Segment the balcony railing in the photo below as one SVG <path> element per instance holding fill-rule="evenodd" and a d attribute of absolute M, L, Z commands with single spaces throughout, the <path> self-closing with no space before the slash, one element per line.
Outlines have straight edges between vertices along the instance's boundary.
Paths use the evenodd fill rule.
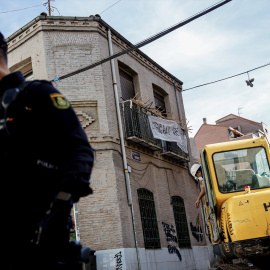
<path fill-rule="evenodd" d="M 148 118 L 148 115 L 150 115 L 150 112 L 134 103 L 126 102 L 123 105 L 123 112 L 125 127 L 126 135 L 126 139 L 140 144 L 144 146 L 153 150 L 160 150 L 162 155 L 167 156 L 186 162 L 188 161 L 188 155 L 179 148 L 175 142 L 162 141 L 154 138 L 151 129 Z"/>
<path fill-rule="evenodd" d="M 176 142 L 172 142 L 164 141 L 162 143 L 162 150 L 163 150 L 161 154 L 167 156 L 172 157 L 179 160 L 188 162 L 189 161 L 189 157 L 187 153 L 186 153 L 180 148 L 178 146 Z"/>
<path fill-rule="evenodd" d="M 131 104 L 132 106 L 131 107 L 129 102 L 125 103 L 124 104 L 123 109 L 124 121 L 125 123 L 126 139 L 129 140 L 139 143 L 153 150 L 162 150 L 161 141 L 153 137 L 148 118 L 148 112 L 144 109 L 133 103 Z"/>

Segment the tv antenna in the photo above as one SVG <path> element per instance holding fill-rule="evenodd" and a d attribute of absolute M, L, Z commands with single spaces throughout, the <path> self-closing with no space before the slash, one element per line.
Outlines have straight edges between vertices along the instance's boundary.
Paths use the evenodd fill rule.
<path fill-rule="evenodd" d="M 51 16 L 51 12 L 52 12 L 56 9 L 59 15 L 60 15 L 60 14 L 57 8 L 52 6 L 51 5 L 51 1 L 55 1 L 53 0 L 48 0 L 47 2 L 43 2 L 43 6 L 47 6 L 46 7 L 49 13 L 49 16 Z"/>
<path fill-rule="evenodd" d="M 240 116 L 241 112 L 239 111 L 243 108 L 241 107 L 239 107 L 238 110 L 238 116 Z"/>

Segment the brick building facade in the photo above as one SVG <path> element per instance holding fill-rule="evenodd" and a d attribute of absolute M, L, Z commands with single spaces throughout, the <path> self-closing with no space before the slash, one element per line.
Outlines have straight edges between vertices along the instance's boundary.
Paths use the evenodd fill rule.
<path fill-rule="evenodd" d="M 216 121 L 216 125 L 208 124 L 205 118 L 203 119 L 203 123 L 199 129 L 196 133 L 194 137 L 195 143 L 197 150 L 198 158 L 200 154 L 200 150 L 207 144 L 210 144 L 224 142 L 232 140 L 239 140 L 252 138 L 257 137 L 265 136 L 269 144 L 270 140 L 268 130 L 268 128 L 266 124 L 262 122 L 261 123 L 250 120 L 233 114 L 228 115 L 223 117 L 217 120 Z"/>
<path fill-rule="evenodd" d="M 216 124 L 219 125 L 226 125 L 231 127 L 239 131 L 244 134 L 253 133 L 257 132 L 260 128 L 262 131 L 262 127 L 261 123 L 250 120 L 233 114 L 230 114 L 228 115 L 217 120 L 216 119 Z"/>
<path fill-rule="evenodd" d="M 107 61 L 83 72 L 76 72 L 64 79 L 58 80 L 58 78 L 106 58 L 110 55 L 108 30 L 110 28 L 113 52 L 117 53 L 131 46 L 130 42 L 109 26 L 98 15 L 85 18 L 75 17 L 47 17 L 43 15 L 36 18 L 7 38 L 9 49 L 8 55 L 10 71 L 21 70 L 26 78 L 50 80 L 71 102 L 77 113 L 95 151 L 95 162 L 91 182 L 94 194 L 80 200 L 76 207 L 75 216 L 77 235 L 84 246 L 89 246 L 96 251 L 98 269 L 208 269 L 213 258 L 211 249 L 208 245 L 202 220 L 201 211 L 195 208 L 194 204 L 198 194 L 197 185 L 189 174 L 188 163 L 193 158 L 171 143 L 152 139 L 145 117 L 150 113 L 136 104 L 124 101 L 136 96 L 136 99 L 163 106 L 167 115 L 174 114 L 186 119 L 181 91 L 182 82 L 169 73 L 138 49 L 122 55 L 111 62 Z M 119 127 L 119 120 L 123 126 L 124 142 L 124 150 L 121 146 L 121 134 Z M 119 119 L 116 103 L 120 104 L 120 121 Z M 117 82 L 113 81 L 113 66 Z M 185 132 L 189 149 L 189 140 L 187 130 Z M 180 108 L 177 106 L 177 94 Z M 127 162 L 127 169 L 123 160 Z"/>

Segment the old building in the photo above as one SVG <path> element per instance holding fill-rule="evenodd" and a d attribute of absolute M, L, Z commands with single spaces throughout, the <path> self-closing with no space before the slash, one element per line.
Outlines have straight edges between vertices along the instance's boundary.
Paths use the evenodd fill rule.
<path fill-rule="evenodd" d="M 91 67 L 95 63 L 133 46 L 130 42 L 103 21 L 100 16 L 80 17 L 61 17 L 40 15 L 7 38 L 9 49 L 8 55 L 10 71 L 21 70 L 27 79 L 45 79 L 51 81 L 71 102 L 77 113 L 95 151 L 95 163 L 91 181 L 94 194 L 80 200 L 74 209 L 77 236 L 84 246 L 89 246 L 96 251 L 98 269 L 208 269 L 212 259 L 212 252 L 207 243 L 201 213 L 194 205 L 198 192 L 197 185 L 190 175 L 188 164 L 191 159 L 190 155 L 171 141 L 162 141 L 153 137 L 147 115 L 162 116 L 165 120 L 169 118 L 182 126 L 181 130 L 189 148 L 188 132 L 185 126 L 185 114 L 181 91 L 183 83 L 168 72 L 139 50 L 133 50 L 110 61 L 106 61 Z"/>
<path fill-rule="evenodd" d="M 255 137 L 265 136 L 267 139 L 269 143 L 269 138 L 268 129 L 267 125 L 263 122 L 259 123 L 233 114 L 230 114 L 220 119 L 216 120 L 216 124 L 219 125 L 227 125 L 231 127 L 235 130 L 241 132 L 244 136 L 253 134 Z"/>
<path fill-rule="evenodd" d="M 259 123 L 233 114 L 228 115 L 223 117 L 215 121 L 217 124 L 208 124 L 206 118 L 203 118 L 203 123 L 195 135 L 194 138 L 198 156 L 199 156 L 200 151 L 206 144 L 210 144 L 224 142 L 232 140 L 239 140 L 257 137 L 265 136 L 269 144 L 269 136 L 268 129 L 267 125 L 263 122 Z"/>

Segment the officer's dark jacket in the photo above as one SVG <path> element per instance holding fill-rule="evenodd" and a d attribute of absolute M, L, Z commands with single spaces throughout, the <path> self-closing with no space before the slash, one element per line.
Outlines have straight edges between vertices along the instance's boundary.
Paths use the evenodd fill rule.
<path fill-rule="evenodd" d="M 52 83 L 45 81 L 34 81 L 23 91 L 19 95 L 15 102 L 11 103 L 6 111 L 1 105 L 0 119 L 9 118 L 6 127 L 0 123 L 0 174 L 2 195 L 1 200 L 1 206 L 6 205 L 5 212 L 6 221 L 11 223 L 17 219 L 19 228 L 24 221 L 32 223 L 38 222 L 48 208 L 55 195 L 61 190 L 72 193 L 75 203 L 81 197 L 93 192 L 89 186 L 89 180 L 93 164 L 93 152 L 86 135 L 73 109 L 63 95 L 53 87 Z M 25 80 L 20 72 L 15 72 L 4 77 L 0 82 L 0 95 L 1 99 L 7 89 L 18 87 Z"/>

